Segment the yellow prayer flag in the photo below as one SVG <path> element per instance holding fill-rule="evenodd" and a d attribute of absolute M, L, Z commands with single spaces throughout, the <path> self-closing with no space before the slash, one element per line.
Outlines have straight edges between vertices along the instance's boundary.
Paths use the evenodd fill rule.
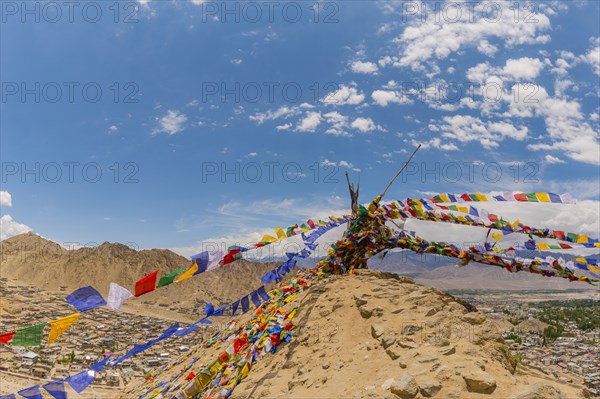
<path fill-rule="evenodd" d="M 50 322 L 50 332 L 48 338 L 48 345 L 50 345 L 54 342 L 73 324 L 79 319 L 80 315 L 78 312 L 74 314 L 70 315 Z"/>
<path fill-rule="evenodd" d="M 487 197 L 483 194 L 479 193 L 476 193 L 475 196 L 481 201 L 488 201 Z"/>
<path fill-rule="evenodd" d="M 550 249 L 549 245 L 543 242 L 538 242 L 537 245 L 538 249 L 541 250 L 548 250 Z"/>
<path fill-rule="evenodd" d="M 198 271 L 198 267 L 197 263 L 194 263 L 189 269 L 178 277 L 175 281 L 177 283 L 190 278 Z"/>
<path fill-rule="evenodd" d="M 271 242 L 276 242 L 277 240 L 276 238 L 267 234 L 264 234 L 260 241 L 262 243 L 266 242 L 273 243 Z"/>
<path fill-rule="evenodd" d="M 588 236 L 586 235 L 578 235 L 577 239 L 577 243 L 588 243 Z"/>
<path fill-rule="evenodd" d="M 492 238 L 493 236 L 494 240 L 498 241 L 499 240 L 503 237 L 503 234 L 501 233 L 492 233 Z"/>
<path fill-rule="evenodd" d="M 287 238 L 287 237 L 284 231 L 281 227 L 277 227 L 275 230 L 275 233 L 279 239 L 283 239 Z"/>
<path fill-rule="evenodd" d="M 518 226 L 520 225 L 520 221 L 519 220 L 515 220 L 514 222 L 510 224 L 513 229 Z"/>
<path fill-rule="evenodd" d="M 249 366 L 249 362 L 245 363 L 241 371 L 241 378 L 242 380 L 246 378 L 248 375 L 250 370 Z"/>
<path fill-rule="evenodd" d="M 464 213 L 469 213 L 469 211 L 467 207 L 461 206 L 457 206 L 458 211 Z"/>
<path fill-rule="evenodd" d="M 551 202 L 549 197 L 547 193 L 545 192 L 538 192 L 540 193 L 535 193 L 536 197 L 537 198 L 539 202 Z"/>
<path fill-rule="evenodd" d="M 588 265 L 588 268 L 591 272 L 600 273 L 600 268 L 594 267 L 596 266 Z"/>

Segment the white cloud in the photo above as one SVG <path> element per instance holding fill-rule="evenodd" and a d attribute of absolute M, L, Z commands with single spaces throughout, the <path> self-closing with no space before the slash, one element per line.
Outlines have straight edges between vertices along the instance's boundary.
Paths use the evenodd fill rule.
<path fill-rule="evenodd" d="M 600 38 L 596 38 L 596 43 L 595 47 L 591 48 L 589 52 L 581 56 L 582 60 L 592 66 L 594 73 L 600 76 Z"/>
<path fill-rule="evenodd" d="M 0 191 L 0 206 L 12 207 L 12 197 L 10 193 L 6 191 Z"/>
<path fill-rule="evenodd" d="M 324 114 L 323 116 L 326 122 L 331 125 L 324 133 L 331 134 L 337 136 L 346 136 L 350 134 L 345 131 L 348 127 L 348 118 L 338 112 L 335 111 Z"/>
<path fill-rule="evenodd" d="M 257 153 L 256 152 L 253 152 L 249 153 L 245 156 L 248 157 L 256 157 L 257 155 Z"/>
<path fill-rule="evenodd" d="M 507 60 L 505 67 L 503 69 L 504 75 L 512 76 L 516 80 L 524 79 L 529 80 L 534 79 L 539 76 L 540 71 L 543 69 L 544 65 L 540 60 L 536 58 L 523 57 L 518 59 L 511 59 Z"/>
<path fill-rule="evenodd" d="M 494 55 L 498 50 L 499 49 L 495 46 L 491 44 L 486 40 L 482 40 L 478 43 L 477 50 L 480 52 L 490 57 Z"/>
<path fill-rule="evenodd" d="M 23 224 L 17 223 L 19 222 L 14 221 L 10 215 L 4 215 L 0 217 L 0 240 L 3 240 L 12 236 L 29 232 L 31 231 L 31 228 Z"/>
<path fill-rule="evenodd" d="M 170 135 L 176 134 L 184 130 L 184 125 L 188 119 L 186 115 L 182 114 L 175 110 L 168 110 L 166 115 L 158 120 L 160 127 L 153 132 L 156 133 L 166 133 Z"/>
<path fill-rule="evenodd" d="M 241 59 L 233 59 L 229 61 L 231 62 L 231 63 L 235 65 L 239 65 L 244 61 Z"/>
<path fill-rule="evenodd" d="M 351 127 L 360 131 L 364 133 L 374 131 L 377 127 L 371 118 L 367 118 L 360 117 L 356 119 L 351 123 Z"/>
<path fill-rule="evenodd" d="M 465 2 L 452 2 L 463 10 L 455 20 L 444 14 L 444 8 L 436 12 L 425 12 L 426 18 L 421 18 L 421 15 L 415 16 L 401 34 L 394 41 L 400 46 L 401 54 L 400 58 L 394 62 L 394 66 L 401 67 L 409 67 L 416 71 L 422 69 L 424 63 L 433 59 L 444 59 L 466 47 L 476 47 L 485 54 L 491 54 L 495 52 L 493 46 L 489 44 L 489 40 L 494 39 L 501 40 L 506 48 L 510 48 L 516 45 L 531 44 L 543 44 L 550 40 L 548 35 L 540 34 L 550 28 L 550 21 L 547 16 L 539 12 L 533 12 L 529 15 L 537 23 L 524 23 L 520 20 L 515 21 L 510 2 L 497 2 L 483 1 L 475 5 L 472 12 L 468 11 L 471 7 Z M 495 7 L 499 7 L 499 20 L 494 20 L 486 9 L 491 8 L 490 3 Z M 429 7 L 426 2 L 421 2 L 422 7 Z"/>
<path fill-rule="evenodd" d="M 353 165 L 352 163 L 344 160 L 340 160 L 339 162 L 331 161 L 328 159 L 326 159 L 320 163 L 321 166 L 326 167 L 338 167 L 350 169 L 356 172 L 360 172 L 361 170 Z"/>
<path fill-rule="evenodd" d="M 412 146 L 417 147 L 420 143 L 423 149 L 428 149 L 433 148 L 440 149 L 444 151 L 454 151 L 459 149 L 455 144 L 451 143 L 442 143 L 440 138 L 436 137 L 428 141 L 420 142 L 414 139 L 411 140 Z"/>
<path fill-rule="evenodd" d="M 304 109 L 310 109 L 314 107 L 308 103 L 304 103 L 297 106 L 290 107 L 286 106 L 283 106 L 273 111 L 269 110 L 263 113 L 258 113 L 249 116 L 249 119 L 256 122 L 260 125 L 267 121 L 274 120 L 282 118 L 286 119 L 300 114 L 302 113 Z"/>
<path fill-rule="evenodd" d="M 561 159 L 548 154 L 545 157 L 545 159 L 546 163 L 551 164 L 565 164 L 566 162 L 562 160 Z"/>
<path fill-rule="evenodd" d="M 372 62 L 354 61 L 351 66 L 352 71 L 356 73 L 369 74 L 376 74 L 378 70 L 378 65 Z"/>
<path fill-rule="evenodd" d="M 371 93 L 372 98 L 379 106 L 385 107 L 391 103 L 402 104 L 410 104 L 413 102 L 408 97 L 401 93 L 396 91 L 376 90 Z"/>
<path fill-rule="evenodd" d="M 442 118 L 445 124 L 438 127 L 442 132 L 442 136 L 462 142 L 467 142 L 478 141 L 485 149 L 498 148 L 499 144 L 506 136 L 517 140 L 523 140 L 527 135 L 528 129 L 525 127 L 516 127 L 508 122 L 484 122 L 480 119 L 469 115 L 456 115 Z"/>
<path fill-rule="evenodd" d="M 287 123 L 283 125 L 280 125 L 276 126 L 276 130 L 280 131 L 285 130 L 291 129 L 292 125 L 291 123 Z"/>
<path fill-rule="evenodd" d="M 111 125 L 108 129 L 110 133 L 114 133 L 114 132 L 118 131 L 118 127 L 115 125 Z"/>
<path fill-rule="evenodd" d="M 510 123 L 504 122 L 493 122 L 488 124 L 489 131 L 498 133 L 503 136 L 511 138 L 518 141 L 522 141 L 527 137 L 528 133 L 528 128 L 524 126 L 516 129 L 516 127 Z"/>
<path fill-rule="evenodd" d="M 342 84 L 339 89 L 326 95 L 322 102 L 328 105 L 357 105 L 361 103 L 365 98 L 364 94 L 358 92 L 355 86 L 347 86 Z"/>
<path fill-rule="evenodd" d="M 585 115 L 581 111 L 581 105 L 573 99 L 551 97 L 543 87 L 535 86 L 535 92 L 529 87 L 517 84 L 511 88 L 511 93 L 520 93 L 521 97 L 517 98 L 512 94 L 508 93 L 503 97 L 508 103 L 509 108 L 505 115 L 512 117 L 529 117 L 538 116 L 544 119 L 548 135 L 542 142 L 528 145 L 530 150 L 560 151 L 570 158 L 582 162 L 593 164 L 600 164 L 600 143 L 596 132 L 586 119 Z M 527 101 L 525 101 L 524 93 L 528 94 Z"/>
<path fill-rule="evenodd" d="M 304 132 L 314 132 L 320 124 L 322 120 L 321 112 L 310 112 L 300 121 L 299 125 L 296 126 L 295 131 Z"/>

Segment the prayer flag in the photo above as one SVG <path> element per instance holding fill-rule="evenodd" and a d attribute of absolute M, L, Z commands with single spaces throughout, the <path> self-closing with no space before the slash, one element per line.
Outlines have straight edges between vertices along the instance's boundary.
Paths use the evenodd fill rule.
<path fill-rule="evenodd" d="M 16 332 L 10 332 L 8 333 L 7 333 L 0 335 L 0 343 L 7 344 L 12 341 L 13 337 L 14 336 Z"/>
<path fill-rule="evenodd" d="M 286 238 L 286 234 L 281 227 L 277 227 L 275 231 L 276 236 L 277 234 L 278 239 L 284 239 Z"/>
<path fill-rule="evenodd" d="M 178 283 L 187 279 L 191 278 L 195 274 L 198 269 L 198 266 L 195 262 L 189 269 L 178 277 L 175 281 Z"/>
<path fill-rule="evenodd" d="M 80 315 L 78 312 L 74 314 L 70 315 L 50 322 L 50 332 L 48 338 L 48 345 L 50 345 L 56 341 L 67 329 L 79 319 Z"/>
<path fill-rule="evenodd" d="M 157 270 L 139 280 L 135 285 L 135 297 L 138 297 L 147 293 L 155 290 L 158 271 Z"/>
<path fill-rule="evenodd" d="M 97 290 L 90 286 L 86 286 L 76 290 L 72 293 L 66 298 L 67 302 L 76 308 L 79 312 L 83 312 L 87 311 L 106 305 L 106 302 L 101 295 Z"/>
<path fill-rule="evenodd" d="M 62 379 L 58 379 L 47 383 L 42 386 L 50 395 L 57 399 L 67 399 L 67 395 L 65 389 L 65 381 Z"/>
<path fill-rule="evenodd" d="M 118 311 L 125 301 L 134 295 L 131 292 L 125 288 L 115 283 L 110 282 L 110 285 L 108 297 L 107 301 L 107 305 L 113 309 Z"/>
<path fill-rule="evenodd" d="M 156 288 L 159 288 L 168 285 L 172 284 L 177 276 L 182 273 L 187 269 L 184 268 L 180 268 L 160 278 Z"/>
<path fill-rule="evenodd" d="M 18 394 L 28 399 L 43 399 L 43 397 L 39 389 L 39 385 L 37 385 L 18 391 Z"/>
<path fill-rule="evenodd" d="M 12 346 L 26 346 L 24 347 L 40 346 L 42 338 L 43 330 L 47 323 L 42 323 L 35 326 L 29 327 L 23 329 L 17 330 L 12 340 Z"/>

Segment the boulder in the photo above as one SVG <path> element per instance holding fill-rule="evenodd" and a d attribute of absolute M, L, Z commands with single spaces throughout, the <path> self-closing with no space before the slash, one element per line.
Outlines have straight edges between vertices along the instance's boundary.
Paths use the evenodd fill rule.
<path fill-rule="evenodd" d="M 396 395 L 403 399 L 412 399 L 417 395 L 419 391 L 419 387 L 416 381 L 412 375 L 408 373 L 404 373 L 398 381 L 393 384 L 390 389 L 391 393 Z"/>
<path fill-rule="evenodd" d="M 483 393 L 491 393 L 495 390 L 496 386 L 496 381 L 494 377 L 487 373 L 479 369 L 475 369 L 462 372 L 463 379 L 466 381 L 467 387 L 470 392 Z"/>
<path fill-rule="evenodd" d="M 383 336 L 381 340 L 381 343 L 384 349 L 386 349 L 394 344 L 396 340 L 396 338 L 392 336 L 386 335 L 387 336 Z"/>
<path fill-rule="evenodd" d="M 511 399 L 563 399 L 564 397 L 561 391 L 555 387 L 551 385 L 546 383 L 541 382 L 529 386 L 526 390 L 516 394 L 511 397 Z"/>
<path fill-rule="evenodd" d="M 377 339 L 383 335 L 385 331 L 383 327 L 384 326 L 382 326 L 378 324 L 372 324 L 371 327 L 371 334 L 373 337 L 373 338 Z"/>
<path fill-rule="evenodd" d="M 432 397 L 436 395 L 442 388 L 442 384 L 437 381 L 433 380 L 420 381 L 419 386 L 421 394 L 425 397 Z"/>
<path fill-rule="evenodd" d="M 401 355 L 401 351 L 399 347 L 395 346 L 393 346 L 386 349 L 386 352 L 391 359 L 394 360 L 398 359 Z"/>

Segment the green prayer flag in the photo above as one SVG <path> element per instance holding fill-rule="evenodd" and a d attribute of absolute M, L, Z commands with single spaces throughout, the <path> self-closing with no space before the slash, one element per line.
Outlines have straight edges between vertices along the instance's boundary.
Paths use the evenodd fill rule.
<path fill-rule="evenodd" d="M 13 347 L 14 346 L 23 346 L 27 347 L 40 346 L 42 338 L 44 328 L 47 323 L 42 323 L 35 326 L 29 327 L 16 331 L 16 332 L 11 343 Z"/>
<path fill-rule="evenodd" d="M 535 194 L 536 193 L 528 193 L 530 194 L 526 194 L 526 196 L 528 200 L 528 202 L 539 202 Z"/>
<path fill-rule="evenodd" d="M 180 268 L 160 278 L 156 288 L 157 288 L 168 285 L 174 282 L 175 278 L 180 274 L 186 271 L 188 269 L 184 268 Z"/>
<path fill-rule="evenodd" d="M 573 233 L 568 233 L 567 236 L 567 241 L 573 242 L 577 242 L 577 235 Z"/>

